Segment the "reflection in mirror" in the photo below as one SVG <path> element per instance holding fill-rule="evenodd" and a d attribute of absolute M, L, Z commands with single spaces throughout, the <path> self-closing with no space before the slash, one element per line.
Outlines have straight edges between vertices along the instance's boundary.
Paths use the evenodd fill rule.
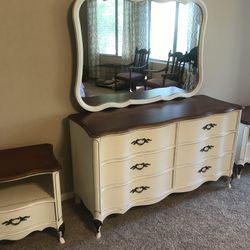
<path fill-rule="evenodd" d="M 74 17 L 78 47 L 78 67 L 76 89 L 76 98 L 85 104 L 92 97 L 103 97 L 99 99 L 106 102 L 99 105 L 104 106 L 98 110 L 108 107 L 123 107 L 131 104 L 141 104 L 155 101 L 172 99 L 179 96 L 189 97 L 199 90 L 202 79 L 202 48 L 204 36 L 204 27 L 206 20 L 206 10 L 204 4 L 197 0 L 172 1 L 167 0 L 163 1 L 145 0 L 140 1 L 132 0 L 77 0 L 74 9 Z M 129 92 L 143 92 L 144 94 L 137 94 L 143 99 L 138 98 Z M 109 96 L 112 104 L 107 105 Z M 92 111 L 97 111 L 96 107 L 92 110 L 87 108 Z M 157 93 L 151 89 L 158 89 Z M 139 51 L 144 51 L 140 55 Z"/>

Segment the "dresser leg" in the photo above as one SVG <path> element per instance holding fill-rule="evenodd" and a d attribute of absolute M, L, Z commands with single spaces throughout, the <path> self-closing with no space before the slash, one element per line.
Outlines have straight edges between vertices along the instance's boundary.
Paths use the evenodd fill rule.
<path fill-rule="evenodd" d="M 59 227 L 58 232 L 59 241 L 62 245 L 63 244 L 65 243 L 64 236 L 65 228 L 65 224 L 64 223 Z"/>
<path fill-rule="evenodd" d="M 96 237 L 98 240 L 101 236 L 101 230 L 102 222 L 98 220 L 94 220 L 94 224 L 96 231 Z"/>

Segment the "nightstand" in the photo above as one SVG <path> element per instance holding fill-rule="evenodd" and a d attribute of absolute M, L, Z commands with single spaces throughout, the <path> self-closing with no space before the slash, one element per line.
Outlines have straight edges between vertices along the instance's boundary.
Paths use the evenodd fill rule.
<path fill-rule="evenodd" d="M 22 238 L 34 231 L 40 231 L 48 227 L 54 228 L 58 231 L 59 241 L 64 244 L 64 225 L 62 215 L 60 184 L 59 173 L 60 167 L 53 154 L 53 148 L 51 144 L 42 144 L 10 149 L 0 150 L 0 226 L 0 240 L 17 240 Z"/>
<path fill-rule="evenodd" d="M 239 179 L 241 174 L 241 173 L 246 163 L 250 163 L 250 106 L 246 106 L 244 110 L 243 108 L 239 132 L 238 137 L 237 146 L 237 150 L 236 154 L 235 163 L 237 167 L 237 175 Z"/>

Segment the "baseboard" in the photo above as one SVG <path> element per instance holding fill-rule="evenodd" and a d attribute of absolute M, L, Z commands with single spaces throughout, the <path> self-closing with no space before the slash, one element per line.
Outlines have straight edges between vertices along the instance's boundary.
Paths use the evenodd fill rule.
<path fill-rule="evenodd" d="M 63 201 L 74 198 L 74 196 L 75 196 L 73 192 L 69 192 L 67 193 L 63 193 L 61 196 L 62 201 Z"/>

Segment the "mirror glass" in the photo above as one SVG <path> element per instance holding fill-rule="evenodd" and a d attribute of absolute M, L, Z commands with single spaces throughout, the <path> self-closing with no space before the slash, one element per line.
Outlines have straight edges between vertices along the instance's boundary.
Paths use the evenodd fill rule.
<path fill-rule="evenodd" d="M 131 0 L 76 0 L 73 13 L 78 53 L 78 58 L 75 94 L 79 104 L 84 108 L 91 111 L 97 111 L 111 107 L 123 107 L 133 104 L 142 104 L 154 102 L 160 100 L 169 100 L 179 97 L 189 97 L 195 94 L 201 86 L 203 76 L 202 59 L 205 26 L 206 22 L 206 8 L 201 0 L 181 0 L 177 1 L 169 0 Z"/>

